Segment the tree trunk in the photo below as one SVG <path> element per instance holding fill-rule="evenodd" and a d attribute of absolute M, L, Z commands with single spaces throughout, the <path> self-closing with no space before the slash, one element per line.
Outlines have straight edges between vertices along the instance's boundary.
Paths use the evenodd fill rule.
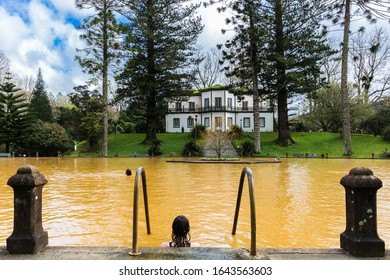
<path fill-rule="evenodd" d="M 249 13 L 250 21 L 250 46 L 251 58 L 252 72 L 253 94 L 253 106 L 254 128 L 254 152 L 257 154 L 261 152 L 260 131 L 260 114 L 259 97 L 258 74 L 259 64 L 258 66 L 257 45 L 258 41 L 255 32 L 256 32 L 254 23 L 253 2 L 254 1 L 250 1 Z"/>
<path fill-rule="evenodd" d="M 103 70 L 102 84 L 103 112 L 103 126 L 102 147 L 102 157 L 108 157 L 108 24 L 107 11 L 108 7 L 106 2 L 104 2 L 104 6 L 103 33 Z"/>
<path fill-rule="evenodd" d="M 147 113 L 146 111 L 147 117 L 147 128 L 146 137 L 144 141 L 145 144 L 150 144 L 158 140 L 157 135 L 157 117 L 158 119 L 157 113 L 156 102 L 156 98 L 155 94 L 151 94 L 148 98 L 147 107 Z"/>
<path fill-rule="evenodd" d="M 146 137 L 144 141 L 145 144 L 150 144 L 158 140 L 157 135 L 157 120 L 158 116 L 157 111 L 157 102 L 156 81 L 155 77 L 156 73 L 155 50 L 155 42 L 153 36 L 155 29 L 153 15 L 153 1 L 148 0 L 146 6 L 147 4 L 147 17 L 148 15 L 147 24 L 148 31 L 147 48 L 147 84 L 146 88 L 147 102 L 146 114 L 147 120 L 147 130 Z"/>
<path fill-rule="evenodd" d="M 350 20 L 351 15 L 350 10 L 351 5 L 350 0 L 346 0 L 345 8 L 344 27 L 343 43 L 342 52 L 341 88 L 342 98 L 342 103 L 343 131 L 343 135 L 344 155 L 349 157 L 352 153 L 351 135 L 350 126 L 349 98 L 348 85 L 348 52 L 349 42 Z"/>
<path fill-rule="evenodd" d="M 288 124 L 288 119 L 287 98 L 287 94 L 286 87 L 284 86 L 279 90 L 278 95 L 278 136 L 277 143 L 282 146 L 287 146 L 291 143 L 294 143 L 293 138 L 292 140 L 291 135 Z"/>
<path fill-rule="evenodd" d="M 292 140 L 288 124 L 287 92 L 286 84 L 287 80 L 286 73 L 286 67 L 284 59 L 285 57 L 285 53 L 283 23 L 283 16 L 282 5 L 281 0 L 277 0 L 275 7 L 275 18 L 276 44 L 275 48 L 276 56 L 277 78 L 277 86 L 278 90 L 277 94 L 278 104 L 278 136 L 277 143 L 282 146 L 287 146 L 291 143 L 294 143 L 293 138 Z"/>

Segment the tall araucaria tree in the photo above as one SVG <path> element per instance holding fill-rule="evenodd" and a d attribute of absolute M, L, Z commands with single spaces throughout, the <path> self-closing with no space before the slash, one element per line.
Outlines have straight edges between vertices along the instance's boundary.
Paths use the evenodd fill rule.
<path fill-rule="evenodd" d="M 128 52 L 128 60 L 122 74 L 117 78 L 120 84 L 118 92 L 120 96 L 138 100 L 146 109 L 147 130 L 144 142 L 150 144 L 157 142 L 157 125 L 162 115 L 158 111 L 158 105 L 177 95 L 182 95 L 186 91 L 190 90 L 193 77 L 191 60 L 194 56 L 197 38 L 203 29 L 200 17 L 196 15 L 199 5 L 187 0 L 155 0 L 135 1 L 123 0 L 127 10 L 125 15 L 129 22 L 127 26 L 126 48 Z"/>
<path fill-rule="evenodd" d="M 16 144 L 19 139 L 29 130 L 33 120 L 28 113 L 28 104 L 24 93 L 21 93 L 19 89 L 12 83 L 9 72 L 7 73 L 4 84 L 0 84 L 0 143 L 4 143 L 5 145 L 6 152 L 9 153 L 12 146 Z"/>
<path fill-rule="evenodd" d="M 284 147 L 293 142 L 288 123 L 288 99 L 295 95 L 311 93 L 320 87 L 320 69 L 321 61 L 332 52 L 326 41 L 326 31 L 321 24 L 323 16 L 324 7 L 319 0 L 312 1 L 306 0 L 287 0 L 241 1 L 221 0 L 222 3 L 229 3 L 232 10 L 238 14 L 229 21 L 235 25 L 236 37 L 225 44 L 225 56 L 231 64 L 237 65 L 230 71 L 231 65 L 227 65 L 227 69 L 241 80 L 250 79 L 253 85 L 254 99 L 256 99 L 256 89 L 260 89 L 263 95 L 277 100 L 278 110 L 278 143 Z"/>
<path fill-rule="evenodd" d="M 259 77 L 262 66 L 261 60 L 265 58 L 262 52 L 263 46 L 260 39 L 264 31 L 259 28 L 259 16 L 260 2 L 252 0 L 246 0 L 242 1 L 217 1 L 226 6 L 222 6 L 217 10 L 222 11 L 229 9 L 233 13 L 232 17 L 226 19 L 226 23 L 233 25 L 235 33 L 232 39 L 226 42 L 223 52 L 223 59 L 228 62 L 225 69 L 227 77 L 235 77 L 239 84 L 229 85 L 232 87 L 242 89 L 244 88 L 249 89 L 253 96 L 254 141 L 254 147 L 255 153 L 261 152 L 260 133 L 260 106 Z M 213 0 L 209 3 L 213 4 Z"/>
<path fill-rule="evenodd" d="M 120 0 L 76 0 L 75 3 L 78 9 L 92 9 L 95 13 L 84 19 L 83 24 L 78 28 L 84 32 L 80 37 L 86 43 L 86 47 L 78 51 L 82 52 L 84 56 L 76 56 L 76 59 L 80 64 L 85 72 L 93 76 L 90 82 L 97 83 L 99 80 L 102 84 L 101 87 L 104 110 L 102 121 L 103 130 L 102 145 L 102 156 L 107 158 L 108 152 L 108 107 L 109 75 L 114 66 L 118 66 L 121 55 L 120 54 L 121 34 L 119 26 L 115 17 L 115 13 L 121 6 Z"/>
<path fill-rule="evenodd" d="M 46 86 L 42 74 L 41 69 L 39 69 L 34 89 L 33 89 L 28 109 L 31 114 L 36 118 L 45 122 L 54 122 L 54 118 L 51 105 L 46 91 Z"/>
<path fill-rule="evenodd" d="M 352 147 L 350 123 L 349 96 L 348 85 L 348 68 L 349 46 L 349 42 L 351 30 L 351 19 L 353 16 L 362 17 L 366 17 L 370 23 L 375 23 L 379 19 L 390 19 L 390 1 L 374 0 L 329 0 L 325 1 L 331 12 L 328 16 L 329 18 L 333 18 L 333 22 L 336 23 L 340 22 L 343 26 L 342 57 L 341 84 L 343 114 L 343 146 L 344 150 L 343 154 L 346 156 L 352 155 Z"/>
<path fill-rule="evenodd" d="M 268 46 L 266 46 L 268 66 L 265 72 L 262 82 L 271 96 L 275 96 L 277 100 L 278 116 L 278 137 L 277 142 L 282 146 L 287 146 L 294 141 L 291 136 L 288 119 L 288 99 L 297 95 L 308 95 L 321 87 L 320 70 L 323 59 L 330 55 L 332 51 L 327 41 L 326 30 L 322 25 L 323 15 L 325 8 L 320 0 L 264 0 L 261 13 L 264 19 L 261 23 L 262 28 L 267 31 L 264 40 Z"/>

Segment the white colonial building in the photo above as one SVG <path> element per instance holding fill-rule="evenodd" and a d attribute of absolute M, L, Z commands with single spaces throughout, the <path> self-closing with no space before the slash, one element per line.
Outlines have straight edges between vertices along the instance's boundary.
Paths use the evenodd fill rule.
<path fill-rule="evenodd" d="M 214 130 L 228 131 L 232 125 L 236 125 L 246 132 L 252 132 L 254 128 L 253 115 L 253 97 L 249 95 L 239 97 L 230 92 L 226 89 L 211 89 L 213 90 L 202 91 L 198 94 L 188 96 L 184 96 L 168 103 L 168 112 L 166 116 L 166 132 L 190 132 L 196 124 L 200 124 L 206 127 L 207 130 L 216 131 Z M 273 132 L 273 110 L 268 101 L 262 101 L 260 105 L 260 132 Z"/>

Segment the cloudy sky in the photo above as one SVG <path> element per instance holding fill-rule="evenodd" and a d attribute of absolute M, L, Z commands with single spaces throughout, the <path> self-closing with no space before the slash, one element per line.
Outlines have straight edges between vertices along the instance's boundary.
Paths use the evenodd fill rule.
<path fill-rule="evenodd" d="M 88 79 L 74 59 L 77 49 L 82 47 L 77 27 L 84 17 L 88 15 L 89 10 L 77 10 L 74 5 L 74 0 L 0 0 L 0 48 L 10 61 L 12 71 L 21 77 L 26 76 L 36 77 L 39 68 L 41 68 L 44 79 L 48 87 L 48 91 L 54 94 L 61 92 L 65 94 L 71 92 L 74 86 L 82 84 Z M 224 42 L 225 38 L 220 31 L 224 24 L 224 15 L 219 15 L 213 6 L 206 9 L 202 7 L 199 12 L 203 19 L 205 25 L 205 29 L 198 42 L 206 50 L 216 46 L 216 44 Z"/>

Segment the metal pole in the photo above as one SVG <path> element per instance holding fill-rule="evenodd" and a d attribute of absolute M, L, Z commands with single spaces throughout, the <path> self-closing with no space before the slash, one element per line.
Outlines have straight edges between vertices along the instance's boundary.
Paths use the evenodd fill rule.
<path fill-rule="evenodd" d="M 248 182 L 250 201 L 250 212 L 251 218 L 250 216 L 251 224 L 251 244 L 250 255 L 256 255 L 256 219 L 255 202 L 253 177 L 251 169 L 249 167 L 245 167 L 242 171 L 240 179 L 239 187 L 236 205 L 234 221 L 233 226 L 232 235 L 235 235 L 238 219 L 242 194 L 245 176 L 246 174 L 248 178 Z"/>
<path fill-rule="evenodd" d="M 134 185 L 133 210 L 133 231 L 132 246 L 132 250 L 129 254 L 133 256 L 136 256 L 140 254 L 138 250 L 138 195 L 139 191 L 140 175 L 142 178 L 143 190 L 144 200 L 144 204 L 146 220 L 147 228 L 147 233 L 150 234 L 151 232 L 150 227 L 149 212 L 148 207 L 147 188 L 145 171 L 143 167 L 139 167 L 136 172 L 135 180 Z"/>

